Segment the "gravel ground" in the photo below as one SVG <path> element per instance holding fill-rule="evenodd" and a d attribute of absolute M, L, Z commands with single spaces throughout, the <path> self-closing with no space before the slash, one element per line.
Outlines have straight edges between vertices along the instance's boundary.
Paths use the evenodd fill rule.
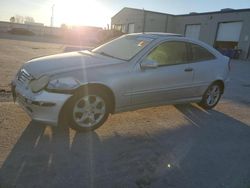
<path fill-rule="evenodd" d="M 49 55 L 65 52 L 63 51 L 74 51 L 78 50 L 81 46 L 75 46 L 63 44 L 40 42 L 22 41 L 19 36 L 8 36 L 13 38 L 11 39 L 13 40 L 5 39 L 4 38 L 3 33 L 0 33 L 0 96 L 2 90 L 9 90 L 8 86 L 16 73 L 18 71 L 22 64 L 33 58 Z M 83 46 L 80 48 L 84 49 L 88 49 L 92 47 L 87 46 Z"/>
<path fill-rule="evenodd" d="M 27 188 L 32 187 L 56 187 L 61 188 L 70 187 L 138 187 L 199 188 L 250 188 L 250 76 L 250 62 L 234 61 L 231 76 L 231 81 L 222 100 L 216 108 L 206 112 L 195 104 L 190 104 L 158 107 L 118 114 L 109 117 L 108 121 L 99 129 L 91 133 L 78 133 L 65 126 L 53 127 L 32 122 L 26 114 L 17 106 L 11 102 L 0 102 L 0 188 L 19 187 Z"/>
<path fill-rule="evenodd" d="M 13 78 L 16 73 L 23 63 L 33 58 L 48 55 L 59 53 L 63 52 L 65 46 L 64 45 L 45 43 L 22 41 L 14 40 L 0 39 L 0 89 L 6 89 L 8 85 Z"/>

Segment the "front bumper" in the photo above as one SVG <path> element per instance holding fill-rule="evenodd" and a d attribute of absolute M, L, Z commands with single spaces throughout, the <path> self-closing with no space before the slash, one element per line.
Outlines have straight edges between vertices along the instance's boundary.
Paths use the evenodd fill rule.
<path fill-rule="evenodd" d="M 42 91 L 36 94 L 33 93 L 27 88 L 20 86 L 14 82 L 12 82 L 12 93 L 14 101 L 17 101 L 18 103 L 31 118 L 32 119 L 36 121 L 43 122 L 53 125 L 58 125 L 59 121 L 59 116 L 64 104 L 72 95 L 68 94 L 51 93 L 46 91 Z"/>

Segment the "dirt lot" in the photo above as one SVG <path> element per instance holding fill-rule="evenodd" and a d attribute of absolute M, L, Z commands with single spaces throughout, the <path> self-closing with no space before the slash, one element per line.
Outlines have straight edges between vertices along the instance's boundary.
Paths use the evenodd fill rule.
<path fill-rule="evenodd" d="M 250 68 L 250 62 L 234 61 L 231 76 L 231 81 L 222 100 L 214 110 L 204 111 L 195 104 L 191 104 L 159 107 L 124 113 L 111 116 L 105 125 L 93 133 L 77 133 L 65 126 L 52 127 L 30 121 L 29 117 L 17 106 L 11 102 L 0 102 L 0 188 L 19 187 L 117 187 L 157 187 L 180 188 L 250 188 Z M 23 47 L 16 47 L 17 42 L 0 40 L 0 48 L 1 84 L 3 83 L 2 78 L 8 81 L 2 73 L 3 68 L 8 71 L 9 77 L 13 74 L 13 67 L 30 58 L 33 54 L 38 53 L 33 47 L 33 43 L 22 43 Z M 62 45 L 48 45 L 49 49 L 40 49 L 39 53 L 53 53 L 62 50 Z M 2 42 L 9 45 L 9 52 L 3 47 Z M 22 53 L 25 48 L 32 52 Z M 8 63 L 11 56 L 13 63 Z M 12 47 L 10 42 L 15 42 Z"/>
<path fill-rule="evenodd" d="M 14 40 L 0 39 L 0 88 L 6 88 L 15 74 L 22 64 L 31 59 L 37 57 L 54 54 L 63 52 L 65 45 L 46 43 L 30 42 L 26 41 Z"/>

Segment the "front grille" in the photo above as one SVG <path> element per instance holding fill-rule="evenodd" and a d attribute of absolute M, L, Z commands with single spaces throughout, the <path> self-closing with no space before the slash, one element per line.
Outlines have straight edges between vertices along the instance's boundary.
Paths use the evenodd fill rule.
<path fill-rule="evenodd" d="M 32 76 L 24 69 L 21 69 L 17 75 L 17 80 L 23 85 L 28 85 L 31 80 L 32 80 Z"/>

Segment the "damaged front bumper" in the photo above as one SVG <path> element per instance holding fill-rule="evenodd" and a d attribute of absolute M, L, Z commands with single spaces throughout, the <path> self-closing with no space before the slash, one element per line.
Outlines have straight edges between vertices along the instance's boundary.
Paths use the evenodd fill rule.
<path fill-rule="evenodd" d="M 59 121 L 59 116 L 62 109 L 65 103 L 71 96 L 70 94 L 51 93 L 43 90 L 38 93 L 34 93 L 29 89 L 24 87 L 13 81 L 11 85 L 12 94 L 14 102 L 17 102 L 23 109 L 31 118 L 32 119 L 41 122 L 47 123 L 53 125 L 58 125 Z"/>

